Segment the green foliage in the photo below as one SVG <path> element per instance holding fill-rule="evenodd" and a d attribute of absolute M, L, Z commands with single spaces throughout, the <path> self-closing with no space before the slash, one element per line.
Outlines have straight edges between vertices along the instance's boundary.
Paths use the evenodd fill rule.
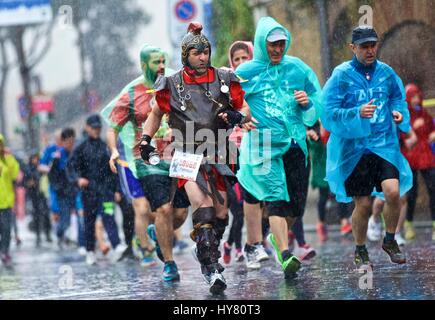
<path fill-rule="evenodd" d="M 255 30 L 255 25 L 252 10 L 248 4 L 248 0 L 213 0 L 213 10 L 214 14 L 213 21 L 213 28 L 216 44 L 215 48 L 213 48 L 213 64 L 216 66 L 228 66 L 228 49 L 233 42 L 238 40 L 253 41 Z"/>

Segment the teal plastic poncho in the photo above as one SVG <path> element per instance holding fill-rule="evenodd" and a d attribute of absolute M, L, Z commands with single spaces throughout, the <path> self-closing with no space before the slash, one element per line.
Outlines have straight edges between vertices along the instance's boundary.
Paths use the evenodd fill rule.
<path fill-rule="evenodd" d="M 351 202 L 351 198 L 347 196 L 344 185 L 346 180 L 352 172 L 363 155 L 370 152 L 376 154 L 394 165 L 400 173 L 400 195 L 403 196 L 412 186 L 412 173 L 408 163 L 400 151 L 398 135 L 398 130 L 405 132 L 410 131 L 409 114 L 405 100 L 405 91 L 401 80 L 391 67 L 378 60 L 371 81 L 366 80 L 364 76 L 357 72 L 349 61 L 336 67 L 331 77 L 327 82 L 323 90 L 325 111 L 322 115 L 322 124 L 331 134 L 327 146 L 327 160 L 326 179 L 332 192 L 336 194 L 337 201 L 344 202 Z M 360 107 L 374 98 L 373 104 L 378 106 L 372 118 L 360 118 Z M 399 111 L 403 116 L 403 121 L 399 126 L 393 122 L 392 111 Z M 377 193 L 374 188 L 373 195 L 384 198 L 382 193 Z"/>
<path fill-rule="evenodd" d="M 307 156 L 306 131 L 305 126 L 312 126 L 318 119 L 322 111 L 321 102 L 321 89 L 315 73 L 302 61 L 295 57 L 285 55 L 279 64 L 271 65 L 266 46 L 266 39 L 270 32 L 276 29 L 281 29 L 287 34 L 286 53 L 291 43 L 291 36 L 288 30 L 269 17 L 260 18 L 256 31 L 254 45 L 254 59 L 241 65 L 236 69 L 236 73 L 242 80 L 242 87 L 246 93 L 245 98 L 250 107 L 252 116 L 259 121 L 257 128 L 244 135 L 240 149 L 240 169 L 237 175 L 239 181 L 246 190 L 259 200 L 266 201 L 290 200 L 287 188 L 282 157 L 289 149 L 293 138 Z M 310 103 L 308 107 L 303 109 L 294 99 L 294 90 L 304 90 L 309 97 Z"/>

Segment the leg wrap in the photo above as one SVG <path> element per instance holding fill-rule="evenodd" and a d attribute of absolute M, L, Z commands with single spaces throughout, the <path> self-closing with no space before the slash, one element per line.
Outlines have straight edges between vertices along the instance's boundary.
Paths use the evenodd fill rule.
<path fill-rule="evenodd" d="M 205 208 L 198 208 L 192 215 L 193 229 L 190 235 L 192 240 L 196 242 L 196 238 L 198 231 L 202 228 L 206 227 L 210 227 L 211 228 L 216 222 L 216 212 L 215 208 L 211 207 L 207 207 Z"/>
<path fill-rule="evenodd" d="M 222 238 L 229 221 L 229 219 L 228 214 L 225 219 L 216 219 L 216 224 L 215 222 L 214 229 L 215 229 L 219 242 Z"/>
<path fill-rule="evenodd" d="M 218 264 L 218 260 L 220 257 L 219 245 L 219 241 L 216 232 L 213 227 L 216 223 L 216 213 L 215 208 L 211 207 L 206 208 L 200 208 L 196 210 L 193 214 L 193 219 L 194 229 L 191 233 L 191 238 L 196 242 L 197 246 L 197 256 L 199 261 L 203 266 L 212 265 Z"/>

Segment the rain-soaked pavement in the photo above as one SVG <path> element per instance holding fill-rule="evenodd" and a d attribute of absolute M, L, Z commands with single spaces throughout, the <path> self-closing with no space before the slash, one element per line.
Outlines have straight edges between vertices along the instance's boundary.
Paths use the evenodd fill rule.
<path fill-rule="evenodd" d="M 211 296 L 199 272 L 199 268 L 188 250 L 176 256 L 181 276 L 181 282 L 173 285 L 164 284 L 161 279 L 162 265 L 146 269 L 142 267 L 135 260 L 123 261 L 113 264 L 101 257 L 97 266 L 87 266 L 74 247 L 60 253 L 54 245 L 44 244 L 42 248 L 34 249 L 33 235 L 29 235 L 21 248 L 12 247 L 14 266 L 10 270 L 0 267 L 0 299 L 125 299 L 170 300 L 178 299 L 191 300 L 219 299 L 244 300 L 347 299 L 435 299 L 435 242 L 430 241 L 430 228 L 421 228 L 417 239 L 404 248 L 409 262 L 403 266 L 392 265 L 378 244 L 370 244 L 369 250 L 374 267 L 372 282 L 369 274 L 355 272 L 353 265 L 353 244 L 351 239 L 342 239 L 338 233 L 330 233 L 330 240 L 324 245 L 318 244 L 314 233 L 307 233 L 308 242 L 314 245 L 318 255 L 310 261 L 304 264 L 297 278 L 290 280 L 285 280 L 281 271 L 272 259 L 265 263 L 261 270 L 248 272 L 244 264 L 233 263 L 226 268 L 225 275 L 229 287 L 222 296 L 216 297 Z"/>

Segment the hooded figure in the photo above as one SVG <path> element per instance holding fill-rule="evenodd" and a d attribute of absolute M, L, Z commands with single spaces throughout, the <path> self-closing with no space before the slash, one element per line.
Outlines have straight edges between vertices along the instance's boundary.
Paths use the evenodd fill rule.
<path fill-rule="evenodd" d="M 410 151 L 407 147 L 402 147 L 401 151 L 409 162 L 412 170 L 422 170 L 431 168 L 435 168 L 435 156 L 432 152 L 429 140 L 430 135 L 435 131 L 435 125 L 431 116 L 422 106 L 423 98 L 422 92 L 418 86 L 414 84 L 408 84 L 405 89 L 406 91 L 406 100 L 408 104 L 408 109 L 410 113 L 410 120 L 412 127 L 413 127 L 418 139 L 417 144 Z M 411 102 L 411 101 L 415 96 L 417 96 L 419 101 L 414 107 Z M 414 126 L 418 119 L 419 123 L 423 120 L 422 125 Z"/>
<path fill-rule="evenodd" d="M 290 32 L 270 17 L 260 18 L 256 31 L 254 45 L 254 59 L 242 64 L 237 68 L 236 73 L 242 80 L 242 86 L 245 92 L 245 98 L 251 109 L 252 116 L 258 120 L 257 129 L 246 133 L 242 141 L 240 151 L 240 167 L 237 177 L 242 186 L 259 201 L 291 201 L 288 191 L 282 156 L 290 149 L 292 142 L 297 143 L 307 157 L 306 131 L 305 126 L 312 126 L 318 119 L 322 110 L 320 85 L 314 72 L 300 58 L 284 55 L 280 63 L 272 65 L 267 51 L 266 40 L 271 33 L 279 30 L 285 34 L 287 39 L 285 47 L 285 53 L 289 49 L 291 42 Z M 305 90 L 310 100 L 308 107 L 303 109 L 299 106 L 294 97 L 294 90 Z"/>
<path fill-rule="evenodd" d="M 229 63 L 232 70 L 234 71 L 236 68 L 233 62 L 233 56 L 236 51 L 240 50 L 244 50 L 247 52 L 248 56 L 248 60 L 252 60 L 253 59 L 253 55 L 254 47 L 251 41 L 234 41 L 236 42 L 232 43 L 229 49 L 228 54 Z"/>
<path fill-rule="evenodd" d="M 248 60 L 249 61 L 253 59 L 253 52 L 254 48 L 252 42 L 248 41 L 236 41 L 229 47 L 228 55 L 230 66 L 233 71 L 237 68 L 233 61 L 234 55 L 237 51 L 242 50 L 246 51 Z M 237 148 L 240 148 L 240 144 L 243 136 L 243 130 L 239 127 L 235 127 L 229 138 L 232 142 L 236 144 Z M 237 66 L 245 62 L 241 61 Z"/>
<path fill-rule="evenodd" d="M 168 164 L 162 161 L 159 165 L 153 166 L 136 165 L 136 160 L 140 158 L 140 152 L 137 143 L 141 137 L 141 126 L 145 121 L 151 109 L 151 103 L 153 99 L 153 95 L 147 91 L 151 90 L 158 75 L 158 59 L 162 57 L 166 59 L 166 53 L 159 48 L 148 45 L 144 45 L 140 53 L 140 63 L 143 74 L 124 87 L 120 94 L 107 105 L 101 112 L 102 117 L 108 124 L 112 128 L 118 132 L 120 138 L 119 149 L 121 152 L 121 158 L 127 162 L 128 166 L 136 178 L 149 174 L 168 174 Z M 172 70 L 165 68 L 165 75 L 172 74 Z M 162 130 L 168 126 L 164 123 L 162 123 Z M 161 132 L 162 137 L 166 135 L 166 132 Z"/>
<path fill-rule="evenodd" d="M 345 188 L 345 181 L 349 177 L 364 154 L 372 152 L 395 166 L 400 174 L 400 196 L 404 195 L 412 186 L 412 173 L 408 163 L 400 151 L 399 144 L 399 130 L 406 133 L 410 130 L 409 114 L 405 100 L 405 91 L 401 80 L 390 66 L 378 60 L 373 65 L 373 74 L 369 82 L 361 73 L 357 72 L 352 61 L 347 61 L 336 67 L 323 89 L 325 111 L 322 115 L 322 124 L 331 134 L 327 147 L 327 167 L 326 179 L 332 192 L 336 194 L 337 202 L 349 202 L 353 199 L 347 195 Z M 360 108 L 372 99 L 377 108 L 372 118 L 362 118 L 360 114 Z M 392 111 L 399 111 L 403 116 L 403 121 L 398 126 L 393 122 Z M 383 193 L 375 192 L 371 193 L 384 199 Z"/>
<path fill-rule="evenodd" d="M 15 195 L 13 183 L 17 178 L 19 173 L 20 167 L 18 162 L 12 154 L 6 152 L 4 137 L 0 133 L 0 210 L 12 209 L 14 207 L 15 199 Z M 0 211 L 0 216 L 2 213 Z"/>

